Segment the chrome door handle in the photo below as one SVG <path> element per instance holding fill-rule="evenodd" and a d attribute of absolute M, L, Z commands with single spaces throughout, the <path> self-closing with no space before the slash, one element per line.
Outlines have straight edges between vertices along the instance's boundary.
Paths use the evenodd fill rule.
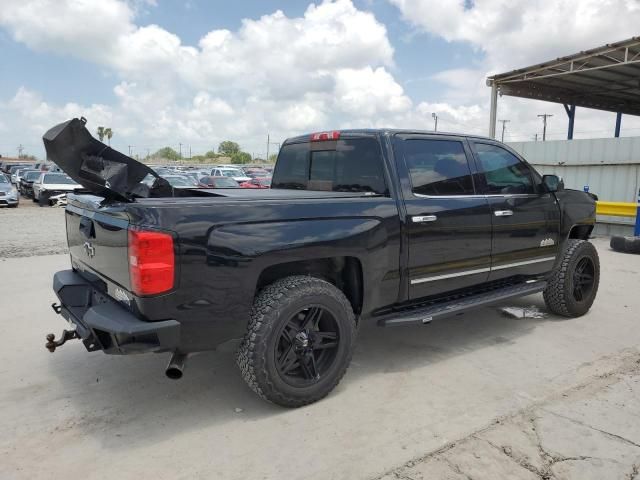
<path fill-rule="evenodd" d="M 413 223 L 419 223 L 432 222 L 437 220 L 437 216 L 435 215 L 425 215 L 423 216 L 412 216 L 411 218 Z"/>
<path fill-rule="evenodd" d="M 513 215 L 513 211 L 511 210 L 496 210 L 495 212 L 494 210 L 494 215 L 498 217 L 502 217 L 511 216 Z"/>

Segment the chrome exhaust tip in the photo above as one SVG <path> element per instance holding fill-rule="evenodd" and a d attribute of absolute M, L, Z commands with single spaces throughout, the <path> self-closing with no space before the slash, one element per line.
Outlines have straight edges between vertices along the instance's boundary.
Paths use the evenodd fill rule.
<path fill-rule="evenodd" d="M 185 365 L 188 355 L 177 352 L 174 352 L 166 368 L 165 373 L 168 378 L 175 380 L 182 378 Z"/>

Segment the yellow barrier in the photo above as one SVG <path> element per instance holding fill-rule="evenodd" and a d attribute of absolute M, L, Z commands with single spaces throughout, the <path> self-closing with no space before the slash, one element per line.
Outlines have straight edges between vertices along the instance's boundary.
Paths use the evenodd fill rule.
<path fill-rule="evenodd" d="M 596 213 L 599 215 L 618 216 L 625 217 L 635 217 L 637 209 L 637 203 L 617 202 L 596 201 Z"/>

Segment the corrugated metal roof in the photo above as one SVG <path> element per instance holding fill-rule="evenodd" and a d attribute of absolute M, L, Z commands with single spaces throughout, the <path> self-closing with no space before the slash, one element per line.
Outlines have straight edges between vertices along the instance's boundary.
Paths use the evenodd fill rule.
<path fill-rule="evenodd" d="M 486 80 L 489 86 L 496 84 L 499 94 L 541 100 L 640 116 L 640 36 L 632 38 L 550 61 L 490 77 Z"/>

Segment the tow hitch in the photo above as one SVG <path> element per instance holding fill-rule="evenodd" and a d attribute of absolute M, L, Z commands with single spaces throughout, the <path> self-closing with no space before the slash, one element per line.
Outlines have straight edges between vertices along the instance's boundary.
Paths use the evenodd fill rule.
<path fill-rule="evenodd" d="M 52 332 L 46 336 L 47 343 L 46 343 L 45 347 L 52 353 L 59 347 L 63 345 L 66 341 L 80 338 L 75 330 L 69 331 L 64 329 L 59 340 L 55 340 L 55 336 Z"/>

